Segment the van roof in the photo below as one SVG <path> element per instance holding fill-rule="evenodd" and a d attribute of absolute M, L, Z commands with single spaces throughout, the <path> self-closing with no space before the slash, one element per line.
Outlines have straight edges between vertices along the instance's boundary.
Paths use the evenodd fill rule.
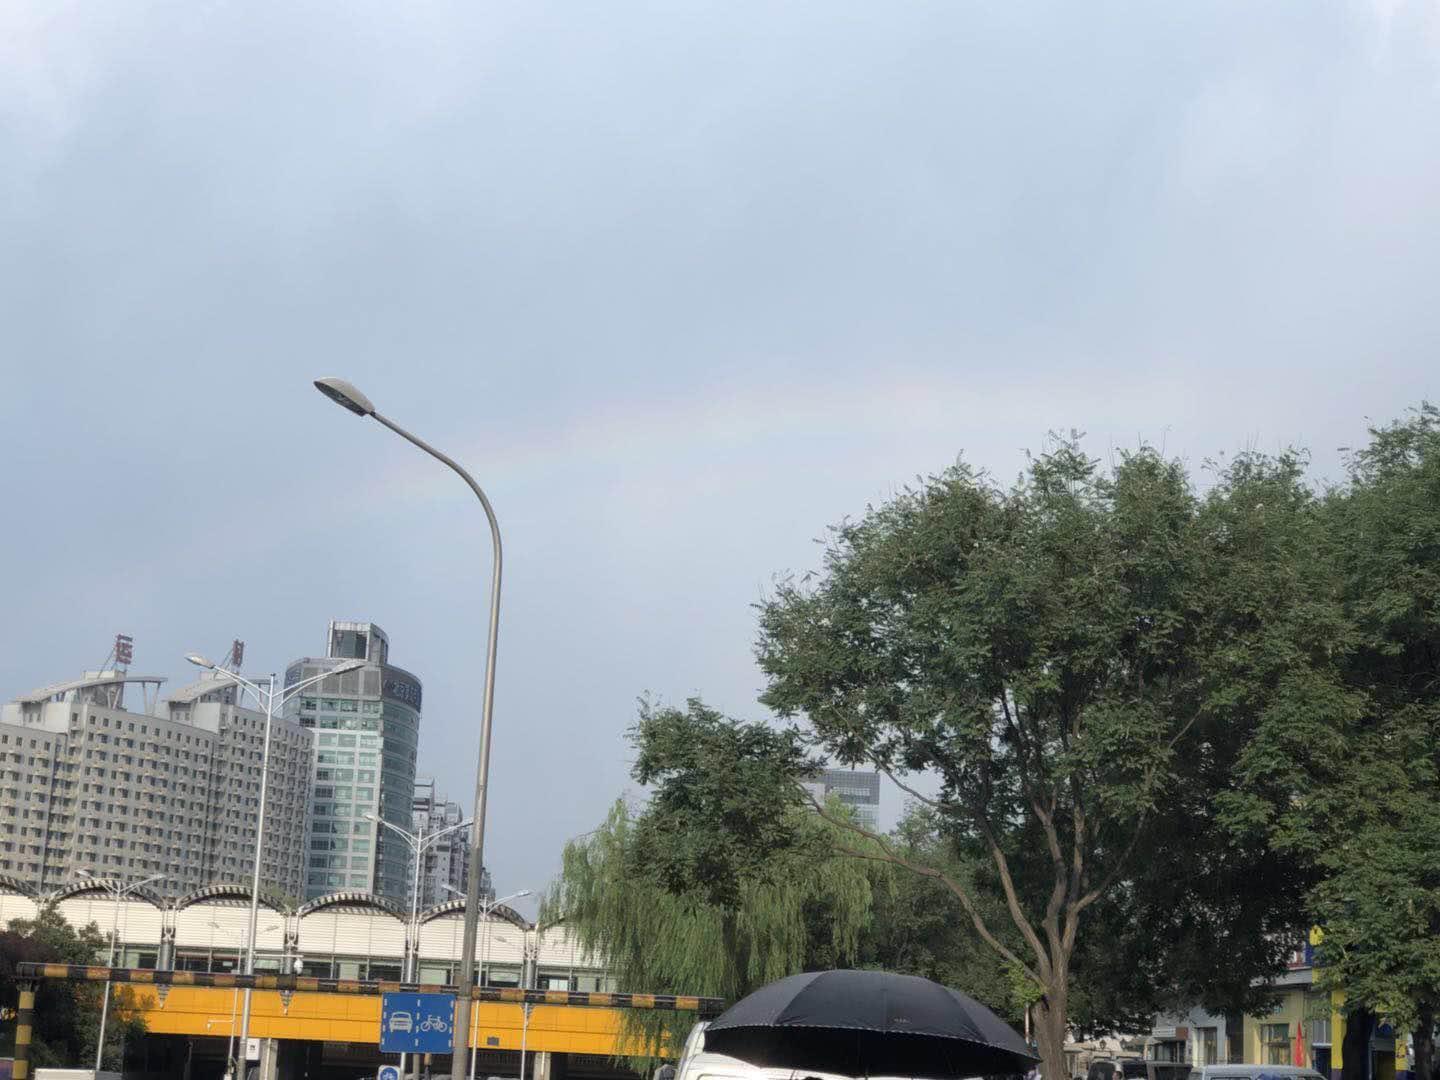
<path fill-rule="evenodd" d="M 786 1068 L 765 1068 L 748 1063 L 736 1058 L 710 1051 L 703 1051 L 686 1058 L 681 1064 L 686 1077 L 710 1076 L 743 1078 L 743 1080 L 826 1080 L 853 1080 L 853 1078 L 826 1073 Z M 877 1077 L 872 1080 L 887 1080 Z"/>

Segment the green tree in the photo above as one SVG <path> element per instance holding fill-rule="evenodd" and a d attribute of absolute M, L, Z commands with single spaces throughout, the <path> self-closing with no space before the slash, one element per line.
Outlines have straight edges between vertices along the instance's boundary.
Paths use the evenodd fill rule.
<path fill-rule="evenodd" d="M 100 1018 L 102 985 L 42 980 L 37 991 L 31 1054 L 33 1066 L 93 1065 Z M 0 935 L 0 1004 L 11 1009 L 18 1007 L 17 965 L 22 962 L 93 964 L 107 953 L 108 941 L 93 922 L 77 930 L 66 921 L 54 903 L 43 905 L 33 919 L 14 919 Z M 138 1014 L 132 990 L 118 986 L 113 992 L 105 1033 L 104 1068 L 119 1069 L 125 1045 L 143 1036 L 147 1026 Z M 5 1034 L 6 1052 L 13 1053 L 14 1024 L 10 1024 Z"/>
<path fill-rule="evenodd" d="M 1321 733 L 1333 730 L 1346 697 L 1334 674 L 1331 642 L 1344 631 L 1314 499 L 1302 482 L 1303 460 L 1245 455 L 1221 471 L 1205 496 L 1196 494 L 1183 467 L 1148 450 L 1125 455 L 1105 471 L 1071 439 L 1037 458 L 1008 490 L 961 464 L 834 530 L 819 579 L 783 582 L 762 609 L 758 659 L 770 682 L 761 702 L 805 726 L 778 733 L 763 724 L 735 724 L 725 739 L 698 743 L 692 730 L 641 731 L 636 777 L 655 788 L 649 832 L 685 842 L 648 845 L 648 859 L 670 889 L 706 887 L 719 895 L 770 875 L 767 865 L 799 844 L 783 830 L 802 795 L 797 784 L 821 757 L 879 768 L 930 810 L 967 873 L 957 874 L 818 806 L 817 813 L 844 834 L 835 852 L 909 871 L 942 885 L 954 909 L 1035 1000 L 1035 1029 L 1047 1080 L 1063 1080 L 1065 1030 L 1078 1004 L 1094 1019 L 1117 1012 L 1133 1015 L 1175 994 L 1230 1008 L 1254 998 L 1253 979 L 1279 970 L 1291 936 L 1305 928 L 1303 869 L 1259 839 L 1238 840 L 1215 823 L 1242 750 L 1267 715 L 1301 715 Z M 686 792 L 716 788 L 739 769 L 758 778 L 769 768 L 774 778 L 745 786 L 750 805 L 719 816 L 700 813 Z M 1118 969 L 1111 957 L 1160 966 Z M 740 840 L 726 841 L 731 823 L 742 825 Z M 724 742 L 731 756 L 703 753 Z M 1177 961 L 1176 944 L 1197 950 Z M 934 794 L 914 779 L 934 777 Z"/>
<path fill-rule="evenodd" d="M 1356 631 L 1347 655 L 1346 678 L 1365 706 L 1351 720 L 1345 754 L 1296 756 L 1305 785 L 1280 785 L 1271 798 L 1286 803 L 1275 842 L 1311 853 L 1326 874 L 1315 894 L 1317 917 L 1325 932 L 1322 959 L 1326 984 L 1345 991 L 1350 1010 L 1387 1019 L 1414 1032 L 1417 1077 L 1428 1080 L 1436 1074 L 1434 1031 L 1440 1000 L 1440 410 L 1425 403 L 1407 419 L 1371 431 L 1369 442 L 1351 457 L 1348 483 L 1329 498 L 1328 512 L 1343 574 L 1346 604 Z"/>
<path fill-rule="evenodd" d="M 801 842 L 775 864 L 768 880 L 750 879 L 719 902 L 664 887 L 647 864 L 639 836 L 648 830 L 648 812 L 635 817 L 618 801 L 601 828 L 565 846 L 562 874 L 546 900 L 542 921 L 564 920 L 583 947 L 605 957 L 607 969 L 622 990 L 737 998 L 779 977 L 812 967 L 830 967 L 853 962 L 872 901 L 871 880 L 864 866 L 827 856 L 824 844 Z M 628 1010 L 623 1033 L 636 1046 L 635 1065 L 643 1070 L 683 1042 L 695 1017 L 677 1013 Z M 823 824 L 813 819 L 793 823 L 795 833 L 813 836 Z M 704 724 L 706 710 L 695 704 L 691 715 Z"/>

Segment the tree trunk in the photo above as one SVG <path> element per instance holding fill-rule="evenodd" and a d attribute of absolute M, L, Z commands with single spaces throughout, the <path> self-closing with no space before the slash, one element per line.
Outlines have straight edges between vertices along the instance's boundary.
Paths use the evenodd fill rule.
<path fill-rule="evenodd" d="M 1342 1045 L 1343 1060 L 1342 1071 L 1342 1080 L 1367 1080 L 1369 1051 L 1369 1044 L 1373 1023 L 1371 1014 L 1363 1010 L 1357 1010 L 1346 1014 L 1345 1036 Z"/>
<path fill-rule="evenodd" d="M 1056 992 L 1047 993 L 1034 1007 L 1035 1025 L 1034 1029 L 1041 1059 L 1041 1069 L 1043 1080 L 1070 1080 L 1064 1052 L 1067 1030 L 1066 992 L 1063 988 Z"/>
<path fill-rule="evenodd" d="M 1429 1003 L 1421 1003 L 1418 1012 L 1418 1022 L 1413 1035 L 1414 1049 L 1413 1080 L 1433 1080 L 1435 1065 L 1435 1006 Z"/>

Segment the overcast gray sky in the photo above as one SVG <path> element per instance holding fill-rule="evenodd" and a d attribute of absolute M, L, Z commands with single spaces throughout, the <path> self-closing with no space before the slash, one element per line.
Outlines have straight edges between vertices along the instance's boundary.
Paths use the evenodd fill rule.
<path fill-rule="evenodd" d="M 1150 439 L 1193 461 L 1242 446 L 1311 445 L 1318 475 L 1334 475 L 1338 448 L 1440 388 L 1440 6 L 1433 0 L 1340 3 L 696 2 L 90 2 L 9 0 L 0 6 L 0 601 L 0 698 L 99 664 L 117 630 L 136 637 L 136 668 L 188 679 L 181 654 L 245 638 L 252 673 L 322 650 L 329 617 L 375 619 L 427 689 L 419 764 L 464 800 L 472 782 L 489 553 L 482 516 L 459 482 L 389 433 L 326 404 L 308 384 L 323 373 L 351 377 L 386 411 L 474 467 L 496 503 L 508 545 L 488 855 L 501 891 L 545 885 L 565 838 L 591 828 L 628 784 L 625 732 L 642 691 L 759 716 L 751 607 L 776 572 L 814 566 L 823 527 L 958 455 L 1007 475 L 1050 429 L 1084 428 L 1096 453 Z"/>

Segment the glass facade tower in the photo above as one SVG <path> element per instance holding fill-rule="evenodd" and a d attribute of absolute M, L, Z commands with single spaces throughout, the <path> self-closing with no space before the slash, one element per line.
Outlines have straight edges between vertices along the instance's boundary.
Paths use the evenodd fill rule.
<path fill-rule="evenodd" d="M 421 710 L 422 686 L 418 677 L 388 662 L 389 638 L 374 623 L 331 621 L 325 657 L 299 659 L 288 666 L 285 681 L 288 686 L 350 659 L 367 660 L 366 667 L 324 680 L 287 703 L 287 717 L 314 731 L 314 767 L 305 878 L 307 899 L 342 891 L 362 891 L 406 901 L 411 859 L 409 848 L 398 836 L 366 819 L 368 813 L 410 830 Z"/>

